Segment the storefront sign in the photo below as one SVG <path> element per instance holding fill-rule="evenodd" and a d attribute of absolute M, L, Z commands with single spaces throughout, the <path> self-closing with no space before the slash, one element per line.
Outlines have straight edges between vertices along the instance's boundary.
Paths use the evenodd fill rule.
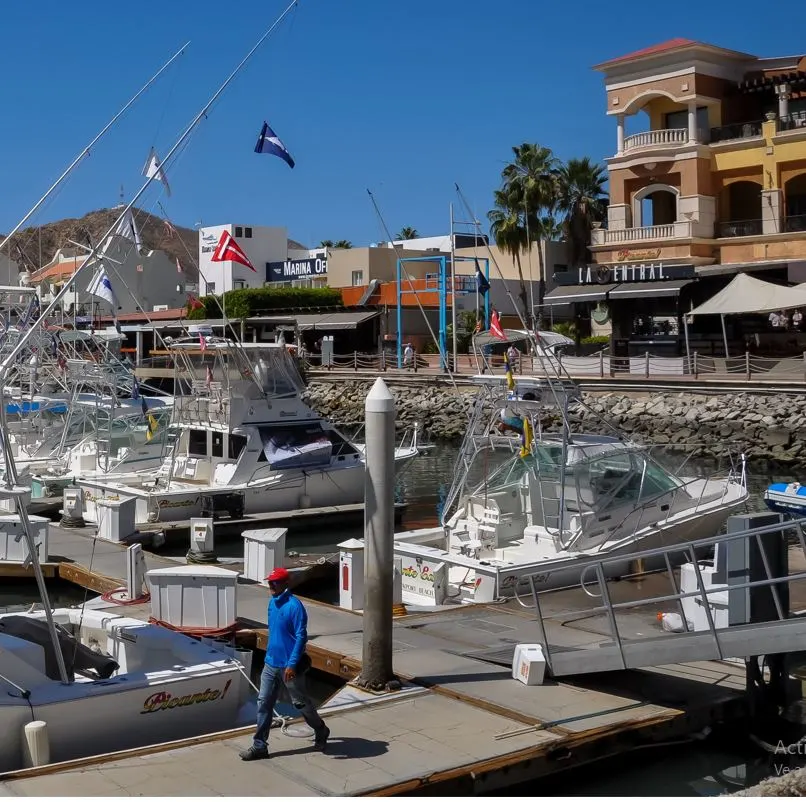
<path fill-rule="evenodd" d="M 279 262 L 266 262 L 266 281 L 286 281 L 300 278 L 327 275 L 327 260 L 319 257 L 299 260 L 290 260 Z"/>
<path fill-rule="evenodd" d="M 677 279 L 694 278 L 696 274 L 694 265 L 671 265 L 660 262 L 643 262 L 638 263 L 607 265 L 589 265 L 555 275 L 555 279 L 558 284 L 563 285 L 608 284 L 615 283 L 663 281 Z"/>
<path fill-rule="evenodd" d="M 616 256 L 617 262 L 658 260 L 662 251 L 659 247 L 655 249 L 634 250 L 632 249 L 623 249 L 617 252 Z"/>

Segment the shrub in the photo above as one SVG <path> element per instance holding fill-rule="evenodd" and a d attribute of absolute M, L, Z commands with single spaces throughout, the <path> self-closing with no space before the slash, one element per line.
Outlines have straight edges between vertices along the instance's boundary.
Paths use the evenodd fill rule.
<path fill-rule="evenodd" d="M 229 318 L 235 318 L 256 316 L 269 311 L 282 309 L 342 306 L 341 292 L 336 288 L 324 287 L 306 288 L 284 287 L 262 287 L 232 290 L 223 294 L 223 305 Z M 223 317 L 221 296 L 205 296 L 199 299 L 204 307 L 190 310 L 186 316 L 190 319 L 217 319 Z"/>

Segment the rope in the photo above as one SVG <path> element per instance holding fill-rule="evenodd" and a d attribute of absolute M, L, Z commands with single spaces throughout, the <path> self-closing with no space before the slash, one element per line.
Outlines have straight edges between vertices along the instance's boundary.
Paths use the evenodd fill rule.
<path fill-rule="evenodd" d="M 237 622 L 221 628 L 209 627 L 188 627 L 176 626 L 152 616 L 148 618 L 148 622 L 182 634 L 198 637 L 220 637 L 233 636 L 238 628 Z"/>
<path fill-rule="evenodd" d="M 82 528 L 86 526 L 85 518 L 81 517 L 74 518 L 70 518 L 66 516 L 62 516 L 60 523 L 61 528 L 67 529 L 78 528 Z"/>
<path fill-rule="evenodd" d="M 142 595 L 132 599 L 120 599 L 114 598 L 114 594 L 127 592 L 128 588 L 124 587 L 120 587 L 113 590 L 103 593 L 101 597 L 104 601 L 118 605 L 125 606 L 147 603 L 151 598 L 150 592 L 146 592 Z"/>
<path fill-rule="evenodd" d="M 217 557 L 214 553 L 204 553 L 194 552 L 193 550 L 189 550 L 186 555 L 187 564 L 196 564 L 201 565 L 216 564 L 220 563 Z"/>

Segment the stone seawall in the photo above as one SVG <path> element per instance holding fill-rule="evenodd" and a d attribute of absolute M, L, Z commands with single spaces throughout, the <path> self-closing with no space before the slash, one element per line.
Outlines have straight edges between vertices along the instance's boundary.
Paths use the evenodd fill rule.
<path fill-rule="evenodd" d="M 643 395 L 613 392 L 585 394 L 584 404 L 572 407 L 571 418 L 577 431 L 606 434 L 610 424 L 639 442 L 661 445 L 683 452 L 695 451 L 704 456 L 743 451 L 749 458 L 787 464 L 806 462 L 806 396 L 734 394 L 708 395 L 666 392 Z M 398 428 L 405 429 L 418 422 L 424 435 L 433 441 L 459 441 L 465 432 L 467 419 L 475 394 L 473 387 L 415 386 L 391 385 L 390 389 L 397 400 Z M 365 381 L 311 382 L 306 393 L 312 406 L 340 426 L 363 424 L 365 397 L 372 383 Z M 558 427 L 556 418 L 548 428 L 555 431 Z"/>

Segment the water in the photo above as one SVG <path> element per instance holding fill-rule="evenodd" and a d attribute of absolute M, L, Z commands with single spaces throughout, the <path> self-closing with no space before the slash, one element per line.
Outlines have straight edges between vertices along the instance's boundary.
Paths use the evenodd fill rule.
<path fill-rule="evenodd" d="M 29 609 L 33 603 L 39 604 L 41 600 L 35 581 L 31 579 L 5 579 L 0 586 L 0 613 L 15 612 Z M 79 587 L 72 583 L 61 580 L 47 580 L 48 593 L 52 606 L 56 607 L 63 606 L 67 607 L 79 604 L 96 597 L 97 594 Z"/>

